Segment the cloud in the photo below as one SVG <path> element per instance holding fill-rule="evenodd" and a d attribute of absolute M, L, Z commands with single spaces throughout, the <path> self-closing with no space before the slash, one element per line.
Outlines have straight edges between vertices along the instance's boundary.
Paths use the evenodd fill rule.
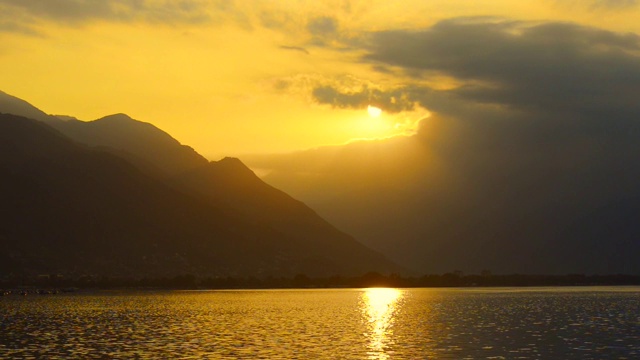
<path fill-rule="evenodd" d="M 385 88 L 370 81 L 348 74 L 329 76 L 316 73 L 304 73 L 270 80 L 269 85 L 270 91 L 285 92 L 289 94 L 294 94 L 316 103 L 346 109 L 366 109 L 368 105 L 373 105 L 381 108 L 387 112 L 394 113 L 413 110 L 415 105 L 407 96 L 406 89 L 401 87 L 395 88 Z M 298 50 L 292 46 L 293 50 Z"/>
<path fill-rule="evenodd" d="M 278 48 L 285 50 L 289 50 L 296 51 L 304 53 L 308 55 L 310 54 L 308 50 L 302 47 L 294 46 L 287 46 L 283 45 Z"/>
<path fill-rule="evenodd" d="M 567 23 L 527 23 L 483 18 L 447 20 L 421 31 L 391 31 L 374 33 L 365 47 L 367 53 L 362 60 L 374 66 L 391 67 L 403 72 L 408 79 L 408 84 L 398 90 L 410 101 L 415 102 L 435 114 L 441 123 L 438 128 L 448 135 L 434 137 L 426 121 L 418 136 L 438 147 L 443 159 L 464 178 L 475 178 L 490 185 L 491 171 L 498 168 L 511 173 L 523 183 L 528 182 L 527 177 L 537 178 L 536 171 L 563 173 L 566 181 L 571 183 L 582 176 L 585 182 L 575 187 L 597 187 L 610 182 L 605 177 L 614 174 L 627 185 L 640 170 L 634 155 L 640 151 L 637 140 L 640 130 L 640 103 L 636 100 L 640 94 L 640 37 L 635 34 L 624 34 Z M 453 77 L 461 85 L 448 90 L 436 90 L 421 83 L 435 74 Z M 476 165 L 494 163 L 493 167 Z"/>
<path fill-rule="evenodd" d="M 332 36 L 337 33 L 338 29 L 338 23 L 336 19 L 331 17 L 325 16 L 321 16 L 310 19 L 307 25 L 307 29 L 309 33 L 315 36 L 321 37 Z"/>
<path fill-rule="evenodd" d="M 313 101 L 339 108 L 363 108 L 372 103 L 388 112 L 411 111 L 417 104 L 433 113 L 479 126 L 485 123 L 495 127 L 496 122 L 518 121 L 522 127 L 554 129 L 549 136 L 570 136 L 563 132 L 589 133 L 593 136 L 620 136 L 637 127 L 640 117 L 640 103 L 636 100 L 640 94 L 640 35 L 624 34 L 568 23 L 528 23 L 487 18 L 467 18 L 442 21 L 431 27 L 420 31 L 397 30 L 372 33 L 359 45 L 366 53 L 362 58 L 363 62 L 392 74 L 403 74 L 404 83 L 389 89 L 362 81 L 359 87 L 347 87 L 329 82 L 317 83 L 310 90 Z M 452 78 L 460 85 L 446 90 L 439 90 L 426 84 L 433 81 L 434 75 Z"/>
<path fill-rule="evenodd" d="M 40 32 L 39 32 L 31 27 L 20 22 L 11 20 L 0 20 L 0 33 L 4 32 L 15 33 L 32 36 L 41 36 Z"/>
<path fill-rule="evenodd" d="M 394 113 L 414 110 L 415 104 L 406 89 L 385 90 L 373 89 L 366 86 L 363 89 L 355 91 L 340 91 L 336 88 L 330 85 L 324 85 L 313 88 L 312 96 L 315 101 L 321 104 L 327 104 L 339 108 L 351 108 L 353 109 L 366 108 L 369 104 L 380 108 L 387 112 Z"/>
<path fill-rule="evenodd" d="M 638 0 L 592 0 L 591 3 L 593 8 L 605 8 L 620 9 L 633 7 L 638 5 Z"/>
<path fill-rule="evenodd" d="M 638 0 L 578 0 L 555 0 L 555 2 L 561 5 L 585 6 L 592 10 L 596 11 L 601 10 L 622 10 L 634 7 L 638 5 Z"/>
<path fill-rule="evenodd" d="M 282 48 L 292 50 L 314 46 L 325 47 L 339 43 L 341 35 L 339 20 L 349 8 L 348 1 L 339 0 L 315 3 L 301 10 L 298 6 L 293 7 L 285 3 L 266 0 L 239 1 L 235 0 L 52 0 L 0 0 L 0 13 L 5 20 L 0 20 L 0 31 L 26 35 L 40 35 L 51 23 L 71 27 L 76 27 L 97 22 L 104 22 L 125 24 L 142 23 L 157 25 L 183 26 L 220 25 L 232 25 L 248 31 L 258 28 L 265 28 L 285 34 L 289 45 Z"/>
<path fill-rule="evenodd" d="M 420 31 L 391 31 L 374 33 L 365 47 L 367 53 L 362 60 L 374 66 L 392 67 L 404 73 L 409 83 L 398 91 L 435 114 L 432 119 L 424 121 L 417 137 L 436 153 L 453 177 L 460 180 L 461 193 L 481 199 L 497 189 L 505 196 L 493 205 L 504 217 L 518 205 L 548 206 L 561 196 L 572 211 L 640 193 L 634 184 L 640 173 L 637 155 L 640 151 L 640 105 L 637 100 L 640 95 L 640 37 L 635 34 L 624 34 L 567 23 L 527 23 L 483 18 L 447 20 Z M 437 90 L 421 84 L 435 74 L 453 77 L 461 85 L 448 90 Z M 531 198 L 521 199 L 527 191 Z"/>
<path fill-rule="evenodd" d="M 292 48 L 327 48 L 333 50 L 345 50 L 349 33 L 346 28 L 340 25 L 349 11 L 348 2 L 334 1 L 330 2 L 315 2 L 313 6 L 307 8 L 302 12 L 296 12 L 289 6 L 285 6 L 280 2 L 260 3 L 259 9 L 250 9 L 247 11 L 255 11 L 255 21 L 256 25 L 285 34 Z"/>
<path fill-rule="evenodd" d="M 640 108 L 635 98 L 640 91 L 640 36 L 633 34 L 623 34 L 566 23 L 527 24 L 518 22 L 452 20 L 441 22 L 429 29 L 421 31 L 392 31 L 373 33 L 369 44 L 365 47 L 368 52 L 362 60 L 378 66 L 399 68 L 416 81 L 427 78 L 434 73 L 443 74 L 457 79 L 465 85 L 445 93 L 472 102 L 504 106 L 539 115 L 576 116 L 601 119 L 614 113 L 616 117 L 632 118 L 638 114 Z"/>
<path fill-rule="evenodd" d="M 311 37 L 309 44 L 311 45 L 324 47 L 332 43 L 340 37 L 338 20 L 336 18 L 329 16 L 316 16 L 309 19 L 307 23 L 306 28 Z"/>
<path fill-rule="evenodd" d="M 96 20 L 120 22 L 143 22 L 173 24 L 183 23 L 194 24 L 205 22 L 211 19 L 207 9 L 207 3 L 200 0 L 178 0 L 174 1 L 164 0 L 106 0 L 102 1 L 84 0 L 0 0 L 0 11 L 5 16 L 16 16 L 34 21 L 44 20 L 69 24 L 83 23 Z"/>

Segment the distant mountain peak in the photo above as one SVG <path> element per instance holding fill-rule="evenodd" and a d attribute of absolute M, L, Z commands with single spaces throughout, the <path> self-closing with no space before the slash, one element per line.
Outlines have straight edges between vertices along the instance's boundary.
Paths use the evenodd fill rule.
<path fill-rule="evenodd" d="M 123 113 L 115 113 L 117 114 L 108 115 L 94 121 L 137 121 L 128 115 Z"/>
<path fill-rule="evenodd" d="M 244 168 L 248 168 L 239 158 L 233 157 L 224 157 L 224 158 L 216 162 L 218 164 L 222 166 L 233 167 Z"/>
<path fill-rule="evenodd" d="M 51 115 L 63 121 L 80 121 L 79 119 L 73 116 L 67 115 L 59 115 L 55 114 L 57 115 Z"/>
<path fill-rule="evenodd" d="M 239 159 L 234 157 L 226 157 L 218 161 L 214 161 L 210 162 L 210 166 L 211 166 L 224 173 L 229 174 L 242 175 L 247 176 L 256 177 L 255 173 L 248 167 Z"/>

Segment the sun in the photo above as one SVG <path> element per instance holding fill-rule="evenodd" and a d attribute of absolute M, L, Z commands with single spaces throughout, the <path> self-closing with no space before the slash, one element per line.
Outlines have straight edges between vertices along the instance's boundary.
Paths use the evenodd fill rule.
<path fill-rule="evenodd" d="M 382 109 L 379 108 L 371 105 L 368 105 L 367 111 L 370 116 L 375 118 L 380 116 L 382 113 Z"/>

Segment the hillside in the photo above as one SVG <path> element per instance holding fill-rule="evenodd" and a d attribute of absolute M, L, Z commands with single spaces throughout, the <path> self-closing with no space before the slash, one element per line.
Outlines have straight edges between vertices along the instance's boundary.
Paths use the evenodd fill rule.
<path fill-rule="evenodd" d="M 129 161 L 150 172 L 168 176 L 206 165 L 208 161 L 189 146 L 182 145 L 167 133 L 148 123 L 137 121 L 124 114 L 116 114 L 88 122 L 72 120 L 51 123 L 49 124 L 65 135 L 78 142 L 92 146 L 103 147 L 112 151 L 122 157 L 126 157 Z"/>
<path fill-rule="evenodd" d="M 162 176 L 171 176 L 201 166 L 206 165 L 208 161 L 189 146 L 183 145 L 168 134 L 151 124 L 135 120 L 124 114 L 115 114 L 92 121 L 81 121 L 69 116 L 53 116 L 47 114 L 28 102 L 0 91 L 0 113 L 14 114 L 41 121 L 53 127 L 71 139 L 79 143 L 96 147 L 101 147 L 124 158 L 146 172 Z"/>
<path fill-rule="evenodd" d="M 323 241 L 304 241 L 276 230 L 264 222 L 257 222 L 228 206 L 212 205 L 210 201 L 187 195 L 142 172 L 126 161 L 112 154 L 76 144 L 43 123 L 3 113 L 0 117 L 0 168 L 3 175 L 0 181 L 0 268 L 2 272 L 32 274 L 53 272 L 74 275 L 89 273 L 93 274 L 131 276 L 163 276 L 187 273 L 206 275 L 236 275 L 355 274 L 373 270 L 383 271 L 393 267 L 389 262 L 356 242 L 326 247 Z"/>

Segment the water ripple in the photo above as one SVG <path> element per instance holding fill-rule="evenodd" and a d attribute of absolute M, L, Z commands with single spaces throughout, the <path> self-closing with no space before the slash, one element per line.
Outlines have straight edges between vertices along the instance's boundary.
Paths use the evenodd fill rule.
<path fill-rule="evenodd" d="M 544 289 L 533 291 L 518 291 L 506 289 L 465 290 L 461 289 L 412 289 L 241 291 L 161 292 L 107 292 L 36 297 L 9 296 L 0 298 L 0 358 L 17 359 L 47 358 L 52 359 L 168 358 L 191 359 L 221 358 L 240 359 L 311 359 L 480 358 L 487 359 L 516 358 L 529 359 L 562 358 L 598 359 L 603 358 L 640 358 L 640 288 L 583 289 Z"/>

